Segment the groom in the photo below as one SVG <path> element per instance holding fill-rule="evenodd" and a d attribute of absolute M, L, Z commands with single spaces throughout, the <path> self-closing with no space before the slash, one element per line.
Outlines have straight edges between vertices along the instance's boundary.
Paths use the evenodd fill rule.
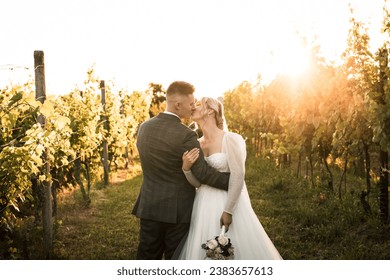
<path fill-rule="evenodd" d="M 188 232 L 195 193 L 195 189 L 186 179 L 182 171 L 182 154 L 197 146 L 200 150 L 200 156 L 191 169 L 200 182 L 218 188 L 227 190 L 229 178 L 228 173 L 221 173 L 206 164 L 197 139 L 197 134 L 182 123 L 181 119 L 189 119 L 195 109 L 194 86 L 184 81 L 175 81 L 168 88 L 166 94 L 166 111 L 151 119 L 141 124 L 137 138 L 137 147 L 139 152 L 143 173 L 143 182 L 132 213 L 140 218 L 140 239 L 136 258 L 140 260 L 155 259 L 171 259 L 174 252 L 181 240 Z"/>

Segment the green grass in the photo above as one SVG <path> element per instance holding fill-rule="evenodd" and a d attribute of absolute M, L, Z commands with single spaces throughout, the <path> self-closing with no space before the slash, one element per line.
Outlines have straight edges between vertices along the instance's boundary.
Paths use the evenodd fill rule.
<path fill-rule="evenodd" d="M 106 188 L 99 187 L 90 193 L 92 202 L 89 207 L 84 207 L 82 201 L 81 194 L 76 192 L 63 198 L 58 211 L 59 215 L 60 225 L 56 231 L 54 251 L 55 257 L 59 259 L 66 259 L 77 260 L 81 259 L 92 260 L 102 260 L 109 259 L 111 260 L 134 259 L 136 252 L 138 241 L 138 234 L 139 230 L 138 219 L 130 214 L 141 183 L 142 177 L 140 174 L 121 182 L 111 184 Z"/>
<path fill-rule="evenodd" d="M 389 225 L 381 225 L 378 218 L 378 207 L 374 198 L 375 192 L 371 197 L 373 214 L 369 215 L 364 212 L 358 197 L 358 192 L 351 191 L 343 195 L 343 199 L 339 200 L 338 196 L 329 192 L 325 186 L 312 188 L 310 183 L 301 178 L 297 178 L 289 169 L 278 169 L 268 160 L 248 160 L 247 175 L 248 189 L 251 195 L 253 206 L 260 220 L 283 257 L 287 259 L 315 259 L 323 260 L 330 259 L 334 260 L 341 259 L 359 260 L 374 259 L 390 259 L 390 242 Z M 353 177 L 353 187 L 361 190 L 361 185 L 356 185 L 359 180 L 362 185 L 363 181 Z"/>
<path fill-rule="evenodd" d="M 279 169 L 269 160 L 248 158 L 246 180 L 253 207 L 265 229 L 284 259 L 296 260 L 381 259 L 390 259 L 390 242 L 389 225 L 380 225 L 375 197 L 378 191 L 374 188 L 371 198 L 373 214 L 369 216 L 363 212 L 356 192 L 350 191 L 344 195 L 341 201 L 325 187 L 320 186 L 312 188 L 310 183 L 302 178 L 297 178 L 290 169 Z M 128 173 L 126 178 L 119 180 L 105 188 L 99 184 L 92 189 L 91 196 L 92 204 L 88 207 L 83 206 L 81 195 L 78 190 L 62 196 L 58 208 L 59 223 L 55 231 L 54 258 L 58 259 L 85 260 L 108 259 L 119 260 L 134 259 L 137 250 L 139 226 L 137 218 L 130 214 L 141 184 L 141 174 L 139 169 L 138 172 Z M 352 177 L 353 187 L 359 190 L 363 181 Z M 119 176 L 127 175 L 122 172 Z"/>

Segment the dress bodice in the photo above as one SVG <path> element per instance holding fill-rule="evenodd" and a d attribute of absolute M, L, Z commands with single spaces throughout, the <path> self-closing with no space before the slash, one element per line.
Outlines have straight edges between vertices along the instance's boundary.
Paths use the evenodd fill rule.
<path fill-rule="evenodd" d="M 224 153 L 215 153 L 207 157 L 205 157 L 206 162 L 211 166 L 217 170 L 221 172 L 229 172 L 229 168 L 227 159 L 227 155 Z"/>

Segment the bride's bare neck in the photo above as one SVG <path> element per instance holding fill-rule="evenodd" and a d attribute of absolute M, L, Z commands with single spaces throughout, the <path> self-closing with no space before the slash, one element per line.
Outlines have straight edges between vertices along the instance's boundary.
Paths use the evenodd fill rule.
<path fill-rule="evenodd" d="M 204 140 L 211 141 L 216 138 L 222 134 L 223 134 L 223 131 L 215 125 L 211 123 L 204 123 L 203 126 L 201 124 L 200 126 L 202 130 Z"/>
<path fill-rule="evenodd" d="M 205 125 L 204 127 L 201 127 L 203 135 L 199 140 L 200 142 L 201 147 L 205 156 L 208 156 L 212 154 L 221 152 L 222 150 L 222 139 L 224 132 L 224 131 L 220 129 L 216 126 L 209 126 Z"/>

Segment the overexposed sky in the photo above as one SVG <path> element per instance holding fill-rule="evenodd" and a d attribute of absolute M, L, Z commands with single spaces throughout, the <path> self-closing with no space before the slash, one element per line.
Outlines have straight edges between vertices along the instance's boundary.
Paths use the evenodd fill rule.
<path fill-rule="evenodd" d="M 185 80 L 194 84 L 198 96 L 218 96 L 245 80 L 254 81 L 259 73 L 269 80 L 279 71 L 298 71 L 304 63 L 304 53 L 300 46 L 297 32 L 310 40 L 317 35 L 325 56 L 336 61 L 345 47 L 349 26 L 349 1 L 355 9 L 357 18 L 366 22 L 375 48 L 380 42 L 383 0 L 176 0 L 2 0 L 0 4 L 0 88 L 10 82 L 18 82 L 33 74 L 33 50 L 41 50 L 45 52 L 47 94 L 62 94 L 68 92 L 77 85 L 81 85 L 86 76 L 87 69 L 94 64 L 99 79 L 113 80 L 117 87 L 132 90 L 145 90 L 150 82 L 161 83 L 166 88 L 173 80 Z"/>

